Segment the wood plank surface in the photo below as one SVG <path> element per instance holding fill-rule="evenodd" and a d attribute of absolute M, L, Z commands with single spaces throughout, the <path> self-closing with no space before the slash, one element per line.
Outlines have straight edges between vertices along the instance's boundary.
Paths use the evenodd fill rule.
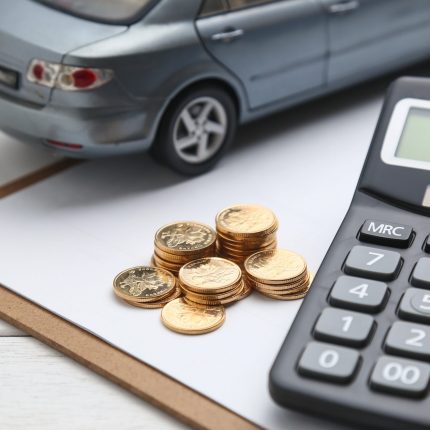
<path fill-rule="evenodd" d="M 0 321 L 0 337 L 18 337 L 16 336 L 25 337 L 29 337 L 29 335 L 23 332 L 12 326 L 1 320 Z"/>
<path fill-rule="evenodd" d="M 140 399 L 87 369 L 77 364 L 57 351 L 46 346 L 33 338 L 19 337 L 1 337 L 0 345 L 0 428 L 11 430 L 52 430 L 101 429 L 106 430 L 131 429 L 157 429 L 161 430 L 181 429 L 186 427 Z"/>

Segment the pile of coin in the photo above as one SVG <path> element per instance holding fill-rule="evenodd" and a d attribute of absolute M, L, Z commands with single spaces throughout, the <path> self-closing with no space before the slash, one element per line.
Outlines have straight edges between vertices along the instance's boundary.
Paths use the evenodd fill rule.
<path fill-rule="evenodd" d="M 151 263 L 154 267 L 140 266 L 125 270 L 114 278 L 114 291 L 117 296 L 128 304 L 143 308 L 162 308 L 161 319 L 165 326 L 174 331 L 186 334 L 201 334 L 215 330 L 224 323 L 226 312 L 224 306 L 238 301 L 246 297 L 254 290 L 270 298 L 281 300 L 293 300 L 303 298 L 309 290 L 312 278 L 304 258 L 290 251 L 277 249 L 277 237 L 278 221 L 273 212 L 266 208 L 255 205 L 235 205 L 220 211 L 216 217 L 216 232 L 210 227 L 204 224 L 188 221 L 172 223 L 161 228 L 156 232 L 154 243 L 154 252 Z"/>
<path fill-rule="evenodd" d="M 114 292 L 120 299 L 131 305 L 143 308 L 160 308 L 169 302 L 181 296 L 181 290 L 177 285 L 176 279 L 173 274 L 163 269 L 145 266 L 137 266 L 123 271 L 116 276 L 113 282 Z"/>
<path fill-rule="evenodd" d="M 242 266 L 247 257 L 259 251 L 275 249 L 277 245 L 276 233 L 278 228 L 278 220 L 272 211 L 266 208 L 255 205 L 235 205 L 222 210 L 216 215 L 217 245 L 217 254 Z"/>
<path fill-rule="evenodd" d="M 277 249 L 275 250 L 262 251 L 254 254 L 247 259 L 244 264 L 246 274 L 248 282 L 255 290 L 264 295 L 271 298 L 281 300 L 296 300 L 304 297 L 309 290 L 312 280 L 312 276 L 308 270 L 306 262 L 301 256 L 288 250 Z"/>
<path fill-rule="evenodd" d="M 248 296 L 252 290 L 243 280 L 241 268 L 233 262 L 220 257 L 209 257 L 193 261 L 186 264 L 179 270 L 179 284 L 185 296 L 184 301 L 190 305 L 213 306 L 226 305 L 240 300 Z"/>
<path fill-rule="evenodd" d="M 167 225 L 159 229 L 155 234 L 154 247 L 154 253 L 152 259 L 152 265 L 165 269 L 171 272 L 177 276 L 181 267 L 186 263 L 200 258 L 214 256 L 216 253 L 216 232 L 210 227 L 204 224 L 185 221 L 187 222 L 178 222 Z"/>

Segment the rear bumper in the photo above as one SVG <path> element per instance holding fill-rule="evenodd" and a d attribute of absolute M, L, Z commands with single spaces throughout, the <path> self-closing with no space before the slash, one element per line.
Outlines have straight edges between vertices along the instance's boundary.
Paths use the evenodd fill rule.
<path fill-rule="evenodd" d="M 41 106 L 20 101 L 0 94 L 0 129 L 15 136 L 21 136 L 26 139 L 45 143 L 49 140 L 82 145 L 81 149 L 62 149 L 57 151 L 80 157 L 94 157 L 142 151 L 148 148 L 155 133 L 154 119 L 157 106 L 151 106 L 150 112 L 139 108 L 80 108 L 58 107 L 49 105 Z"/>

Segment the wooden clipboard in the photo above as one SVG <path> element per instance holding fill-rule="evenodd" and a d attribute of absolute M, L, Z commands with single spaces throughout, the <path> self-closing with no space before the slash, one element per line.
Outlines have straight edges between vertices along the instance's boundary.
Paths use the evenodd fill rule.
<path fill-rule="evenodd" d="M 239 430 L 259 429 L 257 425 L 216 402 L 147 364 L 115 348 L 97 337 L 9 290 L 0 284 L 0 318 L 24 331 L 133 393 L 170 414 L 194 428 L 224 430 L 232 429 Z M 73 160 L 65 160 L 39 170 L 0 187 L 0 198 L 5 197 L 75 165 L 77 162 Z"/>

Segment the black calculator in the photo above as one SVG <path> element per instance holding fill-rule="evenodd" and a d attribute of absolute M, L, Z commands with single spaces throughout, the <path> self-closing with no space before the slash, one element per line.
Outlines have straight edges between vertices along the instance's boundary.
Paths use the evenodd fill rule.
<path fill-rule="evenodd" d="M 430 79 L 404 77 L 394 82 L 389 89 L 383 108 L 351 206 L 328 251 L 271 370 L 269 384 L 272 397 L 282 406 L 370 428 L 395 429 L 430 429 L 430 192 Z"/>

